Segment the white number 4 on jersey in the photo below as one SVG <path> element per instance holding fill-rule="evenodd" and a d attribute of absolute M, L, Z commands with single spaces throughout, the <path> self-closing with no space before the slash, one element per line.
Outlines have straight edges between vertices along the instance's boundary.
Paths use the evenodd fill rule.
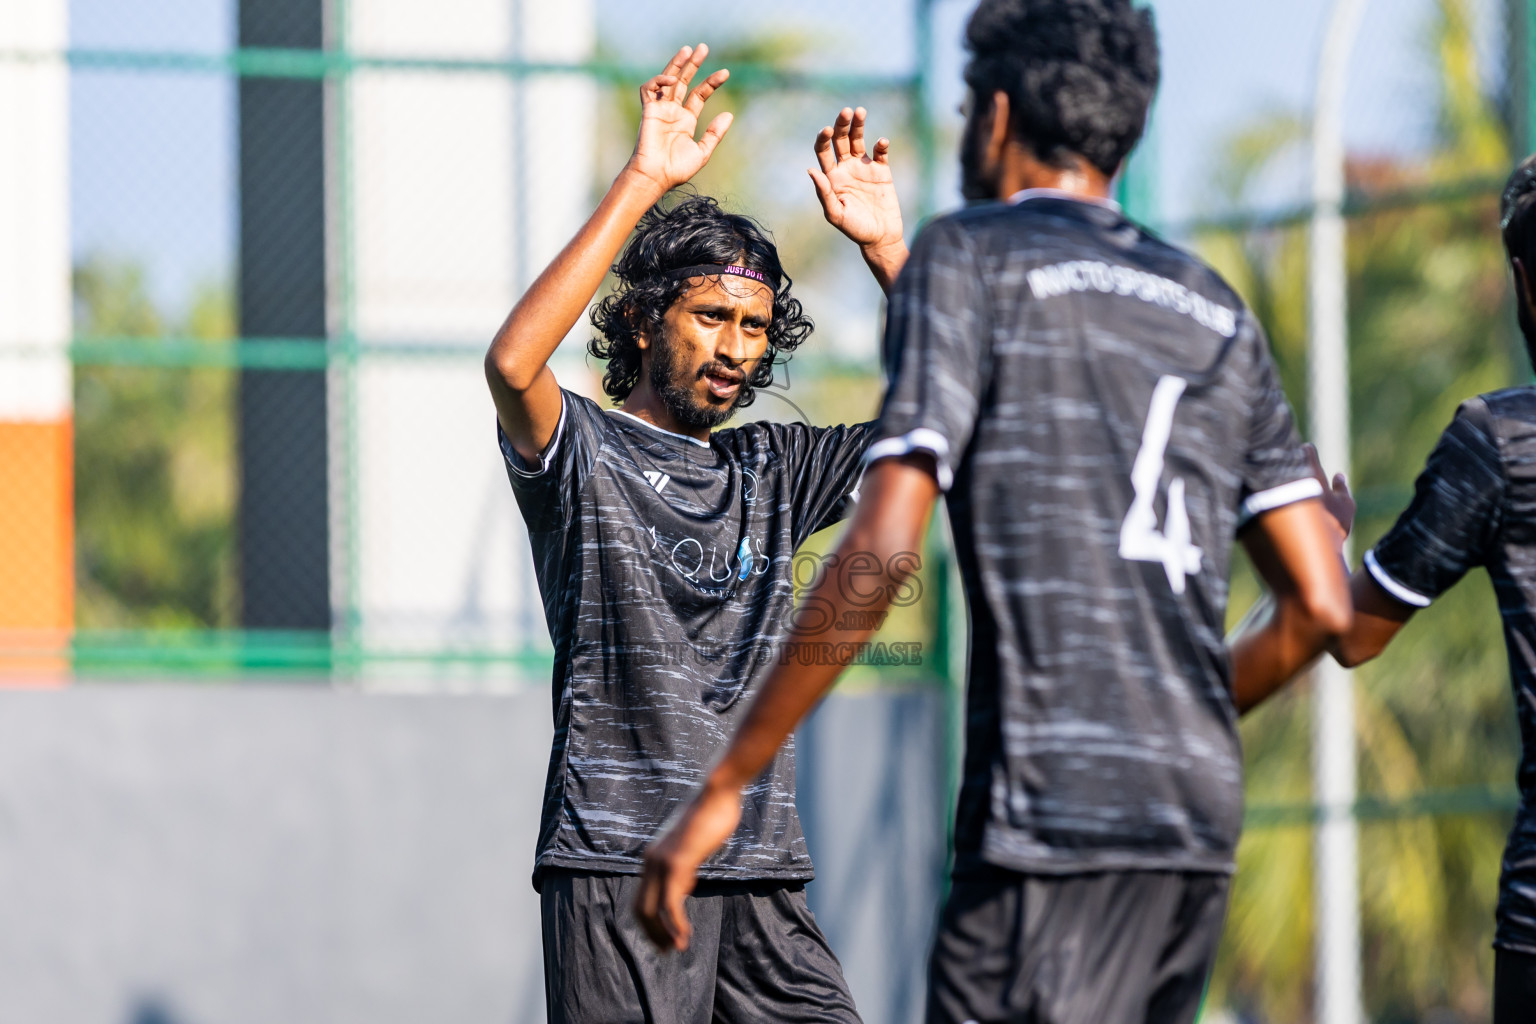
<path fill-rule="evenodd" d="M 1165 528 L 1159 532 L 1154 505 L 1162 475 L 1176 408 L 1187 386 L 1185 379 L 1173 376 L 1162 376 L 1155 387 L 1139 450 L 1132 471 L 1134 500 L 1122 524 L 1119 553 L 1124 559 L 1162 563 L 1174 594 L 1183 594 L 1187 577 L 1200 571 L 1203 551 L 1191 543 L 1190 524 L 1185 499 L 1185 482 L 1177 476 L 1168 484 Z"/>

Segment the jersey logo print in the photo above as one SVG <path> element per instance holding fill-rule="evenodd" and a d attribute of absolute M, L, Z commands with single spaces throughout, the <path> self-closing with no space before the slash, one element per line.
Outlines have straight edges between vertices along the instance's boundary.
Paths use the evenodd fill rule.
<path fill-rule="evenodd" d="M 1185 499 L 1185 482 L 1178 476 L 1169 483 L 1167 495 L 1167 521 L 1163 531 L 1158 530 L 1154 504 L 1163 471 L 1176 408 L 1187 386 L 1185 379 L 1169 375 L 1160 378 L 1154 390 L 1139 450 L 1132 469 L 1133 502 L 1122 524 L 1119 553 L 1126 560 L 1162 563 L 1174 594 L 1184 594 L 1187 577 L 1200 571 L 1203 551 L 1191 543 L 1191 530 Z"/>
<path fill-rule="evenodd" d="M 657 471 L 644 471 L 644 475 L 647 480 L 658 493 L 662 492 L 671 479 L 670 475 Z"/>

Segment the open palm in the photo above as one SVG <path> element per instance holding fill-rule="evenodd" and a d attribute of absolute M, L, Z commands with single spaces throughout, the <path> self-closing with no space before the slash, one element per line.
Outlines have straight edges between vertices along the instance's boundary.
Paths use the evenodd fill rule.
<path fill-rule="evenodd" d="M 630 162 L 634 169 L 667 190 L 687 182 L 707 164 L 715 148 L 729 129 L 732 119 L 731 113 L 721 113 L 711 121 L 700 139 L 695 139 L 700 115 L 707 100 L 730 76 L 726 69 L 717 70 L 690 93 L 689 86 L 709 51 L 707 45 L 701 44 L 696 48 L 682 47 L 661 74 L 648 81 L 641 89 L 642 113 L 637 145 Z"/>
<path fill-rule="evenodd" d="M 809 170 L 827 221 L 863 248 L 874 248 L 902 243 L 903 234 L 902 217 L 889 160 L 890 142 L 884 138 L 878 139 L 871 153 L 865 142 L 865 109 L 843 109 L 834 125 L 823 129 L 817 136 L 815 147 L 819 168 Z"/>

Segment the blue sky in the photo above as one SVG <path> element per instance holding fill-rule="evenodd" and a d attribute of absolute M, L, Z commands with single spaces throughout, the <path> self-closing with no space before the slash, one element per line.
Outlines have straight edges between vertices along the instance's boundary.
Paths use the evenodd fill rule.
<path fill-rule="evenodd" d="M 180 307 L 197 284 L 228 273 L 234 246 L 234 91 L 228 80 L 199 75 L 83 72 L 72 77 L 73 234 L 76 251 L 131 255 L 147 263 L 156 295 L 169 308 Z M 1210 184 L 1224 138 L 1270 111 L 1305 111 L 1311 96 L 1315 52 L 1329 0 L 1156 0 L 1166 71 L 1154 125 L 1158 214 L 1166 221 L 1212 211 Z M 889 0 L 780 0 L 752 5 L 709 5 L 696 17 L 697 6 L 632 0 L 595 0 L 602 46 L 626 59 L 649 60 L 682 41 L 737 39 L 789 26 L 804 38 L 812 66 L 896 72 L 913 61 L 914 35 L 906 4 Z M 1350 82 L 1347 136 L 1355 152 L 1411 153 L 1427 140 L 1433 121 L 1432 78 L 1424 36 L 1435 0 L 1376 0 L 1370 6 Z M 71 0 L 71 44 L 77 48 L 220 51 L 233 43 L 233 0 Z M 939 115 L 951 122 L 960 97 L 961 29 L 973 0 L 938 0 L 934 45 Z M 1272 182 L 1265 200 L 1281 202 L 1298 197 L 1305 184 L 1299 172 Z M 953 200 L 953 160 L 945 155 L 946 196 Z M 1497 52 L 1496 22 L 1487 18 L 1488 50 Z"/>

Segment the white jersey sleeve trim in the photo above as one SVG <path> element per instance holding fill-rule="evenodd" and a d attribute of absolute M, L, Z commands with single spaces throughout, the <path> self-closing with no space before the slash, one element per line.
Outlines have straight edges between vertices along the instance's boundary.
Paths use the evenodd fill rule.
<path fill-rule="evenodd" d="M 1429 607 L 1432 603 L 1432 598 L 1422 595 L 1393 579 L 1382 567 L 1373 549 L 1367 551 L 1364 557 L 1364 563 L 1369 573 L 1388 593 L 1401 602 L 1420 608 Z"/>
<path fill-rule="evenodd" d="M 870 446 L 865 455 L 865 463 L 868 467 L 881 459 L 904 456 L 914 451 L 927 451 L 935 457 L 936 467 L 936 479 L 941 491 L 947 492 L 953 484 L 953 473 L 947 463 L 949 444 L 942 434 L 930 428 L 917 428 L 904 435 L 880 441 Z"/>
<path fill-rule="evenodd" d="M 1323 492 L 1322 485 L 1315 479 L 1309 477 L 1250 495 L 1242 504 L 1238 525 L 1245 525 L 1256 516 L 1280 507 L 1300 501 L 1321 496 Z"/>
<path fill-rule="evenodd" d="M 562 438 L 567 416 L 565 393 L 561 394 L 561 414 L 554 433 L 549 443 L 541 454 L 536 470 L 524 468 L 524 460 L 512 447 L 504 432 L 497 428 L 503 455 L 511 471 L 523 478 L 534 478 L 542 475 L 547 471 Z"/>

